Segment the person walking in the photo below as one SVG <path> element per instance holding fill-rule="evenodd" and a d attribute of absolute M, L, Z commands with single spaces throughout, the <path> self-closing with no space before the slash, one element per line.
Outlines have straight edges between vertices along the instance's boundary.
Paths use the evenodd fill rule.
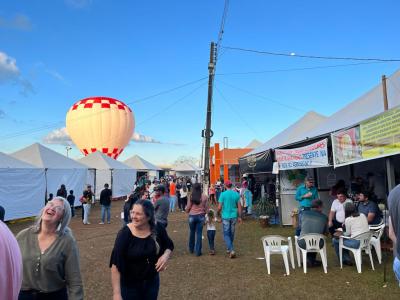
<path fill-rule="evenodd" d="M 169 258 L 174 248 L 174 244 L 168 235 L 164 227 L 155 223 L 155 215 L 154 208 L 150 201 L 146 200 L 139 200 L 130 208 L 130 218 L 132 222 L 122 228 L 118 233 L 110 259 L 111 277 L 114 300 L 131 299 L 146 299 L 150 300 L 157 299 L 159 290 L 160 282 L 159 272 L 166 270 Z"/>
<path fill-rule="evenodd" d="M 87 188 L 84 192 L 83 190 L 83 195 L 81 198 L 83 213 L 83 224 L 87 225 L 90 224 L 89 219 L 90 212 L 93 195 L 91 188 L 91 185 L 87 185 Z"/>
<path fill-rule="evenodd" d="M 207 228 L 207 236 L 209 247 L 209 254 L 211 255 L 215 255 L 215 247 L 214 243 L 216 231 L 216 224 L 217 220 L 215 212 L 213 209 L 209 209 L 206 215 L 205 221 Z"/>
<path fill-rule="evenodd" d="M 81 276 L 79 262 L 79 254 L 77 244 L 68 225 L 71 218 L 71 212 L 69 204 L 64 198 L 56 197 L 51 201 L 49 201 L 41 211 L 33 226 L 23 230 L 16 236 L 21 251 L 23 264 L 23 278 L 21 290 L 19 296 L 19 300 L 53 299 L 62 300 L 84 300 L 83 287 Z"/>
<path fill-rule="evenodd" d="M 169 186 L 169 190 L 170 206 L 170 212 L 173 212 L 175 210 L 176 200 L 177 202 L 176 189 L 176 180 L 174 179 L 170 182 Z"/>
<path fill-rule="evenodd" d="M 393 243 L 393 251 L 394 255 L 393 268 L 394 273 L 398 282 L 400 287 L 400 185 L 397 185 L 389 194 L 388 198 L 389 218 L 389 236 Z"/>
<path fill-rule="evenodd" d="M 180 194 L 180 208 L 182 212 L 185 212 L 186 207 L 187 203 L 188 196 L 188 192 L 186 184 L 185 183 L 181 185 Z"/>
<path fill-rule="evenodd" d="M 209 196 L 211 205 L 217 205 L 217 203 L 215 195 L 216 192 L 214 184 L 211 184 L 209 190 Z"/>
<path fill-rule="evenodd" d="M 73 190 L 71 190 L 70 189 L 69 194 L 67 197 L 67 201 L 69 202 L 71 209 L 71 216 L 74 217 L 75 215 L 75 211 L 74 206 L 75 196 L 73 194 Z"/>
<path fill-rule="evenodd" d="M 166 190 L 164 186 L 165 185 L 159 184 L 155 189 L 154 205 L 155 213 L 155 222 L 166 228 L 168 224 L 168 219 L 169 209 L 170 207 L 169 200 L 165 195 Z"/>
<path fill-rule="evenodd" d="M 192 188 L 192 192 L 187 205 L 186 211 L 189 215 L 189 220 L 188 218 L 190 232 L 189 237 L 189 242 L 188 244 L 190 254 L 194 252 L 197 256 L 201 256 L 202 252 L 202 233 L 203 227 L 205 220 L 205 215 L 208 209 L 208 197 L 202 193 L 202 189 L 200 183 L 195 183 Z"/>
<path fill-rule="evenodd" d="M 67 192 L 66 188 L 64 184 L 61 184 L 60 188 L 57 191 L 56 196 L 63 197 L 65 200 L 67 197 Z"/>
<path fill-rule="evenodd" d="M 226 180 L 224 184 L 226 188 L 226 191 L 222 192 L 219 199 L 218 212 L 222 216 L 223 232 L 224 240 L 226 244 L 227 250 L 230 258 L 235 258 L 236 256 L 234 249 L 233 240 L 234 242 L 235 227 L 237 222 L 241 223 L 242 221 L 241 217 L 242 211 L 242 207 L 240 203 L 240 195 L 235 191 L 232 183 L 230 180 Z"/>
<path fill-rule="evenodd" d="M 112 192 L 109 188 L 108 182 L 104 184 L 104 188 L 101 192 L 100 195 L 101 215 L 101 221 L 99 224 L 103 225 L 105 221 L 105 215 L 107 212 L 107 223 L 110 224 L 111 210 Z"/>

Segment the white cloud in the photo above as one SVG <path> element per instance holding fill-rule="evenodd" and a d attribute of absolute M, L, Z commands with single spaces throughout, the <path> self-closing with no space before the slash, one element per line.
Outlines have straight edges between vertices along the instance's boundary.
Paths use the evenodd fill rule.
<path fill-rule="evenodd" d="M 15 16 L 9 19 L 3 18 L 5 17 L 0 17 L 0 28 L 4 28 L 15 29 L 25 31 L 30 31 L 32 28 L 32 24 L 30 20 L 26 15 L 20 14 L 16 14 Z"/>
<path fill-rule="evenodd" d="M 55 144 L 67 146 L 68 145 L 73 145 L 73 143 L 70 137 L 67 132 L 65 127 L 62 128 L 53 130 L 53 131 L 48 134 L 43 138 L 43 142 L 46 144 Z M 159 141 L 158 141 L 151 137 L 140 134 L 135 132 L 130 140 L 137 143 L 152 143 L 163 144 Z M 1 111 L 0 113 L 0 118 L 1 116 Z"/>
<path fill-rule="evenodd" d="M 134 132 L 133 137 L 132 135 L 131 141 L 138 143 L 156 143 L 161 144 L 161 142 L 154 139 L 154 138 L 140 134 L 136 132 Z"/>
<path fill-rule="evenodd" d="M 76 9 L 82 9 L 87 7 L 91 5 L 92 4 L 92 0 L 65 0 L 65 3 L 69 6 Z"/>
<path fill-rule="evenodd" d="M 43 138 L 43 142 L 46 144 L 56 144 L 60 145 L 69 146 L 73 145 L 73 143 L 70 137 L 67 132 L 65 127 L 62 128 L 54 130 L 47 135 Z"/>
<path fill-rule="evenodd" d="M 22 89 L 21 93 L 24 95 L 28 95 L 30 93 L 34 93 L 34 89 L 30 81 L 22 77 L 18 67 L 15 59 L 9 56 L 5 53 L 0 51 L 0 84 L 15 83 L 19 85 Z"/>

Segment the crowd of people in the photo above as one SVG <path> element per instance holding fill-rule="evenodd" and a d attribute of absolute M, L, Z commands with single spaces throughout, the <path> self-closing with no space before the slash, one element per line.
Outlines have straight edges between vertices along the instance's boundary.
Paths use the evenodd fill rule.
<path fill-rule="evenodd" d="M 241 216 L 245 213 L 252 214 L 252 196 L 245 179 L 240 186 L 236 186 L 229 180 L 210 186 L 209 191 L 204 191 L 201 184 L 184 178 L 163 178 L 152 182 L 146 180 L 136 186 L 134 191 L 125 200 L 122 213 L 123 225 L 117 234 L 110 258 L 111 281 L 114 299 L 157 299 L 160 283 L 159 272 L 167 269 L 169 259 L 174 249 L 174 244 L 168 234 L 168 217 L 171 212 L 187 212 L 189 233 L 187 246 L 189 253 L 198 256 L 203 254 L 202 235 L 205 226 L 210 255 L 215 255 L 216 223 L 222 223 L 222 232 L 228 257 L 236 258 L 234 243 L 236 224 L 242 222 Z M 0 291 L 6 291 L 6 299 L 83 299 L 83 285 L 81 277 L 78 245 L 68 224 L 74 214 L 73 203 L 73 191 L 68 192 L 63 184 L 58 191 L 56 197 L 49 198 L 37 217 L 33 225 L 19 232 L 15 238 L 4 223 L 0 221 L 0 253 L 3 270 L 0 274 Z M 305 241 L 301 237 L 309 233 L 332 234 L 334 250 L 339 255 L 338 231 L 351 238 L 344 240 L 345 246 L 357 249 L 359 241 L 353 238 L 369 230 L 369 225 L 382 223 L 380 211 L 372 200 L 369 192 L 361 189 L 352 199 L 348 198 L 346 190 L 340 181 L 330 193 L 336 198 L 332 203 L 328 216 L 323 213 L 323 203 L 320 199 L 312 177 L 307 177 L 303 185 L 298 187 L 295 197 L 299 204 L 299 224 L 295 234 L 299 236 L 298 244 L 300 248 L 306 249 Z M 390 192 L 388 200 L 389 208 L 389 235 L 395 246 L 395 258 L 393 266 L 396 275 L 400 282 L 400 249 L 397 241 L 400 237 L 400 185 Z M 110 223 L 110 211 L 112 192 L 106 183 L 100 194 L 101 216 L 101 224 Z M 92 186 L 87 186 L 80 199 L 84 205 L 82 216 L 84 225 L 89 224 L 90 206 L 93 200 Z M 319 265 L 314 252 L 307 255 L 307 263 L 311 266 Z M 343 252 L 343 264 L 353 265 L 348 252 Z M 320 248 L 325 245 L 321 239 Z"/>

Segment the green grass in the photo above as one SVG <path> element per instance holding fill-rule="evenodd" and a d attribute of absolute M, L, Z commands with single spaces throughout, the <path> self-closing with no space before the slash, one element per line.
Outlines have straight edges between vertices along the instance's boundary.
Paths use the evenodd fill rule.
<path fill-rule="evenodd" d="M 187 250 L 188 228 L 186 213 L 177 212 L 170 215 L 168 231 L 175 244 L 175 250 L 167 270 L 161 274 L 161 285 L 159 299 L 308 299 L 400 299 L 400 289 L 395 281 L 391 265 L 392 256 L 390 253 L 387 265 L 387 284 L 384 288 L 383 275 L 383 264 L 379 265 L 376 258 L 374 259 L 376 270 L 372 272 L 368 256 L 363 257 L 362 273 L 358 274 L 355 266 L 340 268 L 330 241 L 328 243 L 328 274 L 323 273 L 323 267 L 308 268 L 308 273 L 304 274 L 302 268 L 290 269 L 291 274 L 286 277 L 282 256 L 273 255 L 271 259 L 271 275 L 268 275 L 264 259 L 256 259 L 264 256 L 260 238 L 265 235 L 278 234 L 285 236 L 293 236 L 294 228 L 282 228 L 278 226 L 262 228 L 256 220 L 246 220 L 243 224 L 236 227 L 235 247 L 238 255 L 237 259 L 229 259 L 226 255 L 222 235 L 221 223 L 217 225 L 216 246 L 217 254 L 209 257 L 206 233 L 204 229 L 203 255 L 199 257 L 189 254 Z M 74 218 L 71 227 L 78 242 L 81 260 L 81 269 L 84 282 L 86 299 L 112 299 L 110 272 L 108 266 L 109 258 L 117 232 L 121 225 L 118 217 L 123 203 L 117 202 L 112 205 L 112 225 L 98 225 L 100 212 L 98 205 L 92 210 L 91 219 L 92 225 L 83 226 L 79 218 Z M 20 223 L 9 225 L 15 234 L 30 223 Z"/>

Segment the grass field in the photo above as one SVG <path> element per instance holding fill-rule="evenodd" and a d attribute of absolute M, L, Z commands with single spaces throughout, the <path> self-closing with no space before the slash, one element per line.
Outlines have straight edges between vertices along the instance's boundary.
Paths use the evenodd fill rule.
<path fill-rule="evenodd" d="M 325 299 L 400 299 L 400 289 L 395 281 L 391 265 L 392 257 L 390 253 L 387 265 L 387 285 L 383 281 L 384 267 L 375 260 L 375 272 L 371 269 L 368 256 L 364 256 L 362 273 L 358 274 L 355 267 L 344 267 L 341 271 L 330 241 L 328 243 L 328 273 L 324 274 L 322 267 L 308 268 L 308 273 L 304 274 L 301 268 L 291 269 L 290 277 L 285 275 L 282 257 L 277 255 L 272 256 L 271 265 L 271 275 L 268 275 L 264 259 L 258 259 L 264 256 L 260 238 L 269 234 L 280 234 L 284 236 L 293 236 L 294 232 L 293 228 L 275 226 L 262 229 L 256 220 L 247 220 L 242 224 L 237 226 L 235 241 L 235 247 L 238 255 L 236 259 L 229 259 L 226 255 L 222 235 L 221 224 L 218 224 L 216 239 L 217 255 L 208 256 L 208 245 L 204 229 L 203 255 L 199 257 L 189 254 L 187 250 L 188 229 L 187 214 L 180 212 L 170 214 L 168 232 L 175 245 L 175 250 L 167 270 L 161 274 L 161 285 L 159 299 Z M 112 204 L 112 225 L 99 225 L 100 217 L 100 210 L 98 205 L 91 210 L 91 225 L 83 225 L 80 216 L 73 218 L 71 226 L 80 250 L 81 268 L 85 291 L 85 299 L 112 299 L 112 293 L 108 263 L 117 232 L 121 228 L 120 213 L 123 204 L 119 201 Z M 11 230 L 15 233 L 31 224 L 31 221 L 10 224 Z"/>

